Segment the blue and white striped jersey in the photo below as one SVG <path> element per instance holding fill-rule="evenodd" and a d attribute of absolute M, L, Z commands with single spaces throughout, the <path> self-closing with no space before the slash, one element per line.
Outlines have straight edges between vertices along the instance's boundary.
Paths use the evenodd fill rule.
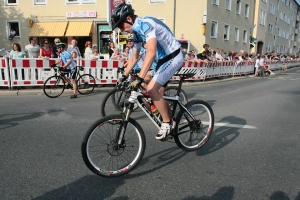
<path fill-rule="evenodd" d="M 138 18 L 140 17 L 136 18 L 135 22 L 131 28 L 134 34 L 134 47 L 135 49 L 139 49 L 142 47 L 142 43 L 147 43 L 148 39 L 156 38 L 157 42 L 156 55 L 156 61 L 165 57 L 180 48 L 181 45 L 175 37 L 171 31 L 163 22 L 158 19 L 152 17 Z"/>

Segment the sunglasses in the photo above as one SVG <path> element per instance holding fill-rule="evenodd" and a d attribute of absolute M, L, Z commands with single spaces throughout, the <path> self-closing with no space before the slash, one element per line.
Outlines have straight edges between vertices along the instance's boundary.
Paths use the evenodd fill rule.
<path fill-rule="evenodd" d="M 46 44 L 50 44 L 48 43 L 43 43 Z"/>

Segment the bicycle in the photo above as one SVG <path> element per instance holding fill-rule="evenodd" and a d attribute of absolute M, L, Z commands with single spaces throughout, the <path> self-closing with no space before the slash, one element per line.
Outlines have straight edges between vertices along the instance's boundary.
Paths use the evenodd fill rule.
<path fill-rule="evenodd" d="M 43 89 L 44 93 L 47 97 L 54 98 L 55 98 L 61 95 L 64 91 L 66 87 L 66 83 L 69 88 L 73 89 L 73 86 L 70 80 L 66 75 L 70 72 L 66 71 L 62 71 L 62 67 L 58 67 L 54 64 L 51 66 L 54 68 L 55 74 L 47 79 L 44 84 Z M 95 79 L 92 75 L 88 74 L 86 74 L 80 75 L 80 71 L 84 71 L 84 67 L 80 66 L 77 66 L 78 69 L 76 74 L 77 92 L 83 95 L 89 94 L 93 91 L 96 85 L 96 83 Z"/>
<path fill-rule="evenodd" d="M 121 83 L 111 91 L 105 95 L 101 104 L 100 109 L 101 114 L 103 117 L 108 115 L 120 113 L 123 109 L 122 104 L 122 102 L 130 97 L 130 92 L 126 92 L 126 90 L 129 86 L 131 82 L 131 80 L 136 80 L 134 79 L 138 76 L 137 71 L 132 71 L 134 72 L 130 73 L 130 78 L 128 78 L 126 82 Z M 177 92 L 177 86 L 168 86 L 165 88 L 164 95 L 167 96 L 175 96 Z M 185 92 L 181 89 L 180 88 L 179 99 L 182 104 L 186 104 L 188 102 L 188 98 Z M 146 90 L 142 89 L 140 92 L 142 93 L 144 97 L 146 97 L 149 102 L 150 98 Z M 138 105 L 136 103 L 132 111 L 136 111 L 138 109 Z M 176 74 L 173 76 L 177 76 Z"/>
<path fill-rule="evenodd" d="M 85 164 L 92 172 L 100 176 L 109 178 L 114 177 L 118 177 L 127 174 L 135 168 L 141 160 L 144 154 L 146 143 L 144 131 L 137 121 L 130 117 L 135 103 L 137 103 L 149 119 L 155 124 L 157 128 L 160 128 L 162 122 L 159 117 L 152 113 L 144 96 L 139 92 L 132 90 L 130 98 L 125 102 L 124 110 L 120 114 L 114 115 L 110 115 L 96 121 L 88 130 L 82 142 L 81 149 L 82 157 Z M 174 139 L 177 146 L 183 150 L 188 152 L 198 150 L 206 144 L 212 134 L 214 125 L 214 115 L 211 106 L 203 100 L 193 100 L 184 105 L 178 100 L 178 94 L 181 88 L 183 80 L 188 77 L 191 77 L 195 74 L 180 74 L 180 80 L 176 96 L 174 97 L 168 97 L 164 96 L 164 99 L 173 102 L 172 117 L 175 123 L 173 123 L 173 129 L 165 140 Z M 180 106 L 180 110 L 176 115 L 176 106 Z"/>

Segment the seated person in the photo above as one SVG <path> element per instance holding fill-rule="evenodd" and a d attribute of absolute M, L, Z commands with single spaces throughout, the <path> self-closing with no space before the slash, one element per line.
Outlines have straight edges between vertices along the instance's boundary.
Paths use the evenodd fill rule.
<path fill-rule="evenodd" d="M 263 68 L 264 66 L 264 71 L 265 73 L 269 73 L 271 75 L 275 75 L 275 73 L 271 71 L 266 63 L 264 61 Z"/>

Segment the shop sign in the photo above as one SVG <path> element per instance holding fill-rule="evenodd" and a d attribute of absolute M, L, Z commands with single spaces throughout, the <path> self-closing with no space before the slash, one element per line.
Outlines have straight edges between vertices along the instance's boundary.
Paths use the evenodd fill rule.
<path fill-rule="evenodd" d="M 100 31 L 112 31 L 111 27 L 108 25 L 100 25 L 99 28 Z"/>
<path fill-rule="evenodd" d="M 100 34 L 100 38 L 110 38 L 110 34 Z"/>
<path fill-rule="evenodd" d="M 97 16 L 97 12 L 95 11 L 82 11 L 84 12 L 79 11 L 77 12 L 66 12 L 66 17 L 69 18 L 96 18 Z"/>

